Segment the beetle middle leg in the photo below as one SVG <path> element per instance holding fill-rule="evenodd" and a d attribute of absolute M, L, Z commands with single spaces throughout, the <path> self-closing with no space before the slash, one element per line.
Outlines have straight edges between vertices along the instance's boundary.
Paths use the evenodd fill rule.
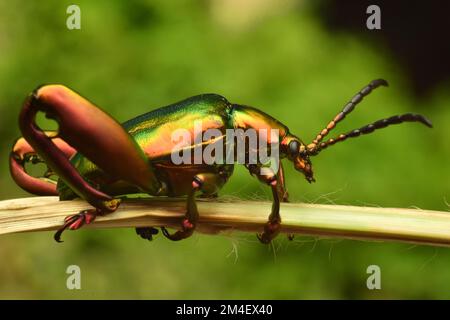
<path fill-rule="evenodd" d="M 195 193 L 200 190 L 201 186 L 203 182 L 195 176 L 192 182 L 192 188 L 188 195 L 186 208 L 186 212 L 181 225 L 181 229 L 172 234 L 169 233 L 166 228 L 162 227 L 161 226 L 161 230 L 164 236 L 173 241 L 178 241 L 190 237 L 193 233 L 196 227 L 198 220 L 199 216 L 197 206 L 195 200 Z"/>
<path fill-rule="evenodd" d="M 169 233 L 166 228 L 162 227 L 161 230 L 164 235 L 171 240 L 176 241 L 190 237 L 193 233 L 198 222 L 199 215 L 195 199 L 196 192 L 201 191 L 208 195 L 215 195 L 222 184 L 223 185 L 228 177 L 228 173 L 205 173 L 195 175 L 192 181 L 192 188 L 188 194 L 186 208 L 186 212 L 181 224 L 181 228 L 173 234 Z"/>

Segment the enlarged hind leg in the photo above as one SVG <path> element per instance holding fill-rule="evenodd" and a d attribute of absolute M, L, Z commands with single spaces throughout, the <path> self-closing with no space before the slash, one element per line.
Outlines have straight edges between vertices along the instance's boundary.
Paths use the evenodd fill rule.
<path fill-rule="evenodd" d="M 9 157 L 9 165 L 11 177 L 21 188 L 30 193 L 42 196 L 58 195 L 55 181 L 48 179 L 51 174 L 48 170 L 45 175 L 41 177 L 34 177 L 29 174 L 26 169 L 26 164 L 30 163 L 34 164 L 44 162 L 28 142 L 22 137 L 15 142 Z M 45 134 L 50 138 L 57 148 L 61 150 L 65 157 L 68 159 L 74 155 L 77 151 L 60 138 L 56 137 L 56 132 L 50 131 L 46 131 Z"/>
<path fill-rule="evenodd" d="M 64 229 L 77 229 L 84 224 L 92 221 L 96 215 L 109 213 L 116 210 L 120 201 L 93 187 L 84 179 L 63 153 L 36 123 L 36 116 L 38 112 L 44 112 L 48 118 L 55 119 L 59 125 L 58 136 L 99 167 L 111 179 L 122 180 L 138 187 L 145 192 L 156 194 L 162 187 L 156 177 L 143 152 L 132 137 L 125 130 L 120 124 L 100 109 L 73 91 L 61 85 L 47 85 L 39 88 L 32 93 L 25 102 L 19 118 L 19 125 L 25 139 L 51 169 L 61 179 L 79 196 L 96 208 L 67 217 L 64 224 L 54 237 L 58 240 Z"/>

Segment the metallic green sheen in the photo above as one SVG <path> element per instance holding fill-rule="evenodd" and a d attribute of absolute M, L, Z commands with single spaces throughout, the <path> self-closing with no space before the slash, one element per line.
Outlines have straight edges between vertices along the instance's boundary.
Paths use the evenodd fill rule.
<path fill-rule="evenodd" d="M 240 128 L 244 129 L 251 128 L 257 129 L 262 128 L 280 129 L 280 140 L 288 134 L 288 128 L 273 118 L 259 110 L 251 107 L 230 104 L 224 97 L 214 94 L 203 94 L 186 99 L 179 102 L 152 111 L 132 119 L 122 124 L 128 133 L 133 137 L 148 159 L 150 166 L 154 168 L 157 179 L 167 186 L 166 195 L 173 196 L 186 194 L 191 188 L 192 178 L 197 174 L 212 174 L 217 177 L 217 190 L 211 190 L 211 194 L 215 194 L 225 183 L 233 172 L 233 164 L 216 164 L 174 165 L 171 160 L 171 154 L 174 146 L 171 137 L 174 130 L 181 129 L 194 130 L 194 123 L 200 120 L 203 124 L 202 131 L 212 128 L 218 129 L 225 135 L 225 129 Z M 112 196 L 117 195 L 144 192 L 136 187 L 124 181 L 120 181 L 105 175 L 96 165 L 79 153 L 72 157 L 71 162 L 84 178 L 95 187 Z M 77 197 L 62 180 L 58 180 L 58 191 L 62 200 L 71 199 Z M 194 138 L 191 147 L 195 147 Z"/>

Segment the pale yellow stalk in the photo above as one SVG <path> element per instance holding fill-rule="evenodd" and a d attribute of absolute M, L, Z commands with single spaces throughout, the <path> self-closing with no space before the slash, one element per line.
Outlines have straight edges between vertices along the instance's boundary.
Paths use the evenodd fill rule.
<path fill-rule="evenodd" d="M 294 203 L 281 204 L 282 232 L 323 237 L 350 238 L 356 239 L 398 241 L 432 245 L 450 245 L 450 213 L 427 210 L 329 205 Z M 68 201 L 58 201 L 58 197 L 33 197 L 28 198 L 0 201 L 0 234 L 31 231 L 54 230 L 62 225 L 64 217 L 90 207 L 86 202 L 80 200 Z M 223 232 L 241 231 L 255 233 L 261 231 L 271 207 L 271 202 L 243 201 L 220 201 L 198 200 L 198 206 L 201 218 L 198 227 L 198 232 L 213 234 Z M 126 199 L 116 212 L 99 218 L 88 228 L 104 228 L 150 226 L 162 226 L 177 227 L 185 210 L 185 200 L 179 199 L 152 198 L 154 199 Z"/>

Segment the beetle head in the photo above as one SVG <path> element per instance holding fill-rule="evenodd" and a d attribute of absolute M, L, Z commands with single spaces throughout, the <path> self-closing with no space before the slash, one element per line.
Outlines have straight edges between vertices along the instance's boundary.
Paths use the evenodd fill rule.
<path fill-rule="evenodd" d="M 292 161 L 296 170 L 302 172 L 308 182 L 315 182 L 313 174 L 312 166 L 309 155 L 307 151 L 307 148 L 305 144 L 297 138 L 292 136 L 288 136 L 283 142 L 284 146 L 284 152 L 288 159 Z"/>

